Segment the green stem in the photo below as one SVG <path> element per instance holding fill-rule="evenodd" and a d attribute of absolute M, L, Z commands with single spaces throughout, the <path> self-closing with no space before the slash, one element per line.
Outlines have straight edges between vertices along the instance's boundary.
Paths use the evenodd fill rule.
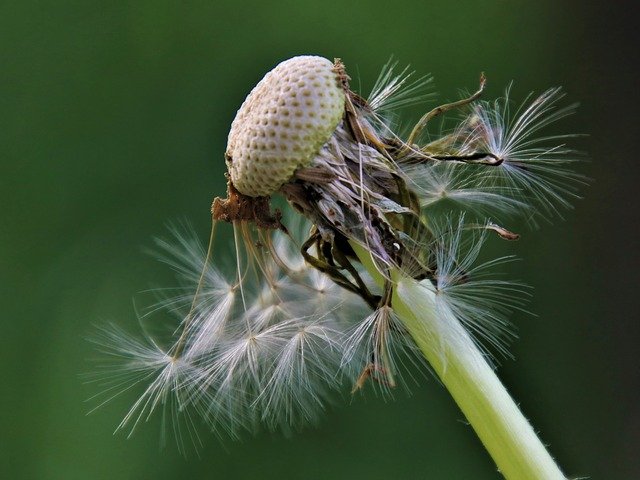
<path fill-rule="evenodd" d="M 392 307 L 404 324 L 423 354 L 454 399 L 477 434 L 504 477 L 510 480 L 564 480 L 565 477 L 488 363 L 464 327 L 447 306 L 437 302 L 436 293 L 426 285 L 394 271 L 392 275 L 394 284 Z M 368 252 L 359 245 L 352 244 L 362 264 L 378 283 L 384 279 L 375 266 Z"/>

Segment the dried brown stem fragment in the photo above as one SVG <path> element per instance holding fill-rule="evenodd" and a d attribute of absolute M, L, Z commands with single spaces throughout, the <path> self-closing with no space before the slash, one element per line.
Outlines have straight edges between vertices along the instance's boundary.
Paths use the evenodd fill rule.
<path fill-rule="evenodd" d="M 237 190 L 229 178 L 226 199 L 216 197 L 213 202 L 211 210 L 214 220 L 219 220 L 231 223 L 239 221 L 247 221 L 254 222 L 259 228 L 268 229 L 275 229 L 286 230 L 281 221 L 282 213 L 278 210 L 271 212 L 269 196 L 255 197 L 251 197 L 244 195 Z"/>

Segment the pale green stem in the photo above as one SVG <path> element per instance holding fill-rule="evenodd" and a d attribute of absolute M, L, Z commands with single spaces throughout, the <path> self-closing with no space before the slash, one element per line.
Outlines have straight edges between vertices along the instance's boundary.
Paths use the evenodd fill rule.
<path fill-rule="evenodd" d="M 447 306 L 437 300 L 436 292 L 424 281 L 420 283 L 395 271 L 391 273 L 394 286 L 392 305 L 395 312 L 402 321 L 425 357 L 460 408 L 505 478 L 511 480 L 564 480 L 565 477 L 488 363 L 464 327 Z M 351 243 L 362 264 L 379 284 L 384 280 L 376 268 L 368 252 L 362 247 Z"/>

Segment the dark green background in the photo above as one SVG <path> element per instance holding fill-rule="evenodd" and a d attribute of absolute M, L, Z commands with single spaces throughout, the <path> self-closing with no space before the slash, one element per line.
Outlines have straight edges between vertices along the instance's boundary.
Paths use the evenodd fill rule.
<path fill-rule="evenodd" d="M 566 472 L 598 479 L 639 479 L 638 331 L 637 149 L 638 82 L 633 13 L 621 2 L 592 6 L 552 1 L 423 2 L 407 0 L 365 2 L 105 1 L 3 1 L 0 8 L 0 292 L 2 328 L 0 394 L 0 478 L 29 479 L 302 478 L 317 479 L 499 479 L 499 474 L 446 392 L 433 379 L 388 404 L 372 395 L 333 408 L 319 425 L 289 439 L 267 434 L 236 443 L 208 437 L 200 458 L 182 459 L 172 446 L 160 451 L 158 419 L 144 426 L 130 440 L 111 434 L 129 402 L 121 399 L 90 417 L 85 399 L 95 392 L 79 378 L 93 349 L 84 339 L 96 324 L 111 320 L 135 328 L 131 296 L 149 285 L 169 283 L 169 274 L 140 252 L 170 219 L 189 218 L 204 239 L 208 232 L 208 207 L 213 196 L 223 194 L 223 153 L 230 122 L 247 92 L 277 61 L 306 52 L 344 59 L 357 90 L 360 78 L 365 93 L 391 54 L 423 73 L 432 72 L 442 99 L 457 98 L 458 88 L 474 89 L 480 70 L 489 77 L 488 99 L 497 96 L 512 78 L 516 97 L 559 84 L 582 105 L 577 115 L 565 122 L 561 130 L 591 134 L 575 143 L 591 159 L 579 169 L 595 180 L 565 219 L 530 233 L 506 251 L 523 257 L 509 272 L 536 287 L 531 308 L 539 317 L 515 316 L 521 338 L 511 348 L 517 360 L 505 362 L 499 373 Z"/>

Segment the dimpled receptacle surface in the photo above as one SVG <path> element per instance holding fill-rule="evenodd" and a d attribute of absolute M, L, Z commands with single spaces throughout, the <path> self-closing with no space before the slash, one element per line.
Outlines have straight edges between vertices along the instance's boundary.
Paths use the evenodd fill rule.
<path fill-rule="evenodd" d="M 285 183 L 290 180 L 296 169 L 307 166 L 334 132 L 343 115 L 345 100 L 345 94 L 332 62 L 322 57 L 314 56 L 298 56 L 280 63 L 263 78 L 250 93 L 238 111 L 230 129 L 226 153 L 228 171 L 235 188 L 245 195 L 253 197 L 272 195 Z"/>

